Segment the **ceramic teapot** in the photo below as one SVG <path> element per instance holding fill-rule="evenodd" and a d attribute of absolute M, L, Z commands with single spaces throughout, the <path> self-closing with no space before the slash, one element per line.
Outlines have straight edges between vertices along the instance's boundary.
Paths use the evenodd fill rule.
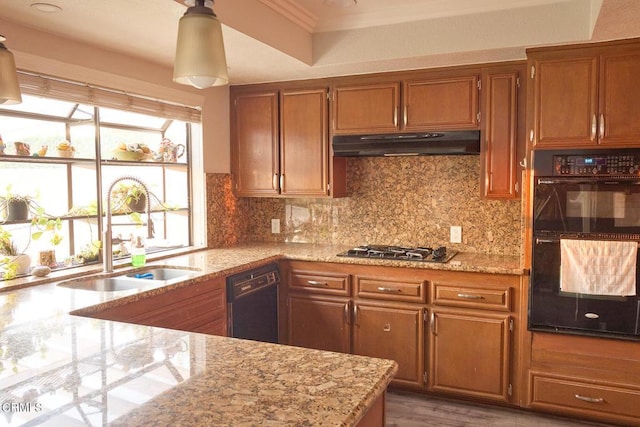
<path fill-rule="evenodd" d="M 184 154 L 185 150 L 185 146 L 182 144 L 174 144 L 169 138 L 164 138 L 161 142 L 158 152 L 161 156 L 162 161 L 167 162 L 173 163 Z"/>

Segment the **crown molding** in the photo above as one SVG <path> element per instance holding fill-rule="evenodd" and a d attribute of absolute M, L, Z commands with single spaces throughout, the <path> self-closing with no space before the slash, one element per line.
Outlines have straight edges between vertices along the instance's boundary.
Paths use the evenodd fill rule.
<path fill-rule="evenodd" d="M 294 0 L 258 0 L 281 15 L 310 33 L 312 33 L 318 24 L 318 17 L 310 11 L 299 4 Z"/>

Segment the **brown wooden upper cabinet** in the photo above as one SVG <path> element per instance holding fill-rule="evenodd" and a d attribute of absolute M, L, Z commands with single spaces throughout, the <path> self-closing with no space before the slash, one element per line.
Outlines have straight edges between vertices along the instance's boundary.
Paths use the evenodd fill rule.
<path fill-rule="evenodd" d="M 403 86 L 404 101 L 403 110 L 403 129 L 407 131 L 477 129 L 479 125 L 478 95 L 479 91 L 478 75 L 470 75 L 468 76 L 439 78 L 404 81 Z"/>
<path fill-rule="evenodd" d="M 328 87 L 305 89 L 280 89 L 257 91 L 232 90 L 231 100 L 232 116 L 231 128 L 232 146 L 232 175 L 237 196 L 265 196 L 269 197 L 286 196 L 298 197 L 303 196 L 316 197 L 339 196 L 340 191 L 332 187 L 331 173 L 335 170 L 337 174 L 343 173 L 343 168 L 335 168 L 331 161 L 328 134 Z M 342 187 L 345 178 L 336 177 Z"/>
<path fill-rule="evenodd" d="M 481 103 L 482 107 L 481 133 L 482 137 L 481 158 L 481 180 L 482 196 L 486 198 L 499 199 L 515 199 L 520 197 L 522 176 L 520 162 L 525 156 L 525 95 L 525 90 L 520 87 L 520 75 L 524 74 L 525 68 L 524 64 L 507 66 L 498 66 L 485 69 L 482 75 Z"/>
<path fill-rule="evenodd" d="M 231 133 L 232 137 L 231 151 L 232 155 L 232 174 L 234 188 L 238 196 L 274 196 L 279 194 L 278 182 L 279 174 L 279 150 L 278 129 L 279 125 L 278 104 L 278 91 L 266 91 L 251 93 L 239 93 L 234 95 L 232 101 Z"/>
<path fill-rule="evenodd" d="M 363 133 L 377 133 L 394 132 L 399 130 L 400 82 L 384 82 L 359 85 L 337 85 L 333 91 L 333 110 L 332 125 L 334 134 Z"/>
<path fill-rule="evenodd" d="M 389 133 L 406 131 L 478 129 L 479 125 L 478 104 L 478 74 L 461 76 L 433 77 L 423 77 L 401 81 L 372 82 L 364 83 L 342 83 L 334 86 L 332 100 L 332 134 Z"/>
<path fill-rule="evenodd" d="M 530 93 L 529 138 L 534 147 L 561 147 L 572 148 L 605 146 L 609 148 L 616 147 L 640 146 L 640 78 L 640 43 L 636 40 L 573 46 L 569 48 L 541 48 L 528 50 L 529 81 L 531 85 Z"/>

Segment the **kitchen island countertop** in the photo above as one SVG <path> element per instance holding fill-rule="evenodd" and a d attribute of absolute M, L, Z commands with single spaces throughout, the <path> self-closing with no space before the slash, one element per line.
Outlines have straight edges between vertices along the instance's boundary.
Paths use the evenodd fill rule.
<path fill-rule="evenodd" d="M 49 277 L 40 282 L 33 278 L 6 282 L 0 290 L 0 413 L 9 425 L 72 425 L 147 425 L 150 419 L 157 425 L 251 425 L 259 421 L 264 425 L 354 425 L 383 393 L 399 367 L 393 361 L 320 351 L 101 320 L 68 314 L 75 310 L 89 312 L 94 307 L 106 307 L 165 291 L 169 288 L 227 275 L 283 258 L 300 260 L 373 265 L 384 265 L 507 274 L 522 274 L 518 257 L 484 256 L 462 253 L 446 264 L 360 259 L 337 257 L 347 247 L 304 244 L 255 244 L 227 248 L 203 250 L 151 262 L 152 265 L 185 266 L 198 269 L 198 275 L 187 282 L 155 289 L 106 292 L 76 290 L 57 286 L 61 278 Z M 99 271 L 99 267 L 86 267 L 84 275 Z"/>

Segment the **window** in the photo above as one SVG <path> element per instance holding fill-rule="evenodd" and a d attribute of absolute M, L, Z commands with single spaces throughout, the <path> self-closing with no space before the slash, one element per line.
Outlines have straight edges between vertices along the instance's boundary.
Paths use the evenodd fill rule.
<path fill-rule="evenodd" d="M 130 242 L 138 235 L 145 239 L 147 254 L 194 245 L 191 159 L 194 151 L 191 135 L 199 131 L 199 111 L 191 108 L 74 83 L 24 74 L 20 76 L 23 93 L 23 104 L 0 106 L 0 228 L 9 232 L 17 250 L 30 256 L 32 267 L 47 261 L 54 270 L 101 262 L 99 247 L 106 219 L 107 191 L 111 186 L 110 205 L 114 243 L 112 247 L 115 259 L 129 260 Z M 131 204 L 137 198 L 135 191 L 127 193 L 136 182 L 127 178 L 132 176 L 145 184 L 149 191 L 151 212 L 147 215 L 144 202 L 141 209 Z M 23 195 L 28 203 L 27 217 L 17 217 L 9 203 L 12 195 Z M 148 237 L 149 219 L 153 233 Z M 54 262 L 50 260 L 51 250 L 55 255 Z"/>

